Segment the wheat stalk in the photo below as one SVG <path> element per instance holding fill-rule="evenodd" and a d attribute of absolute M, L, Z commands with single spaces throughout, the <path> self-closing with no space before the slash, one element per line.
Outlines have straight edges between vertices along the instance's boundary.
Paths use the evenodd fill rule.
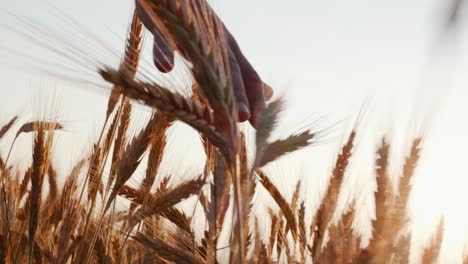
<path fill-rule="evenodd" d="M 100 74 L 108 81 L 115 84 L 116 83 L 120 84 L 123 88 L 122 92 L 128 97 L 139 101 L 147 105 L 155 108 L 186 123 L 207 137 L 211 143 L 218 147 L 223 154 L 227 157 L 232 157 L 234 152 L 233 146 L 228 144 L 224 135 L 216 126 L 211 110 L 187 99 L 180 95 L 169 91 L 159 85 L 141 82 L 132 80 L 124 74 L 115 71 L 109 70 L 100 70 Z"/>
<path fill-rule="evenodd" d="M 4 137 L 7 132 L 11 129 L 18 119 L 18 116 L 14 116 L 13 118 L 0 129 L 0 140 Z"/>
<path fill-rule="evenodd" d="M 164 192 L 158 196 L 156 198 L 147 208 L 143 208 L 137 211 L 134 216 L 131 222 L 130 228 L 136 225 L 136 223 L 140 221 L 149 216 L 156 214 L 169 208 L 178 203 L 182 200 L 187 198 L 197 193 L 202 188 L 206 181 L 206 179 L 202 177 L 198 177 L 197 179 L 192 180 L 182 183 L 170 191 Z"/>
<path fill-rule="evenodd" d="M 313 221 L 317 225 L 310 228 L 313 230 L 316 237 L 313 242 L 313 257 L 314 261 L 320 258 L 325 231 L 329 225 L 335 211 L 339 192 L 340 191 L 344 175 L 350 158 L 352 154 L 352 149 L 354 145 L 354 141 L 356 136 L 356 132 L 354 129 L 349 135 L 346 143 L 342 146 L 341 153 L 339 154 L 334 167 L 328 188 L 326 190 L 325 195 Z"/>
<path fill-rule="evenodd" d="M 256 173 L 259 178 L 261 183 L 264 187 L 267 190 L 278 205 L 283 213 L 287 221 L 288 226 L 294 238 L 296 239 L 297 233 L 297 224 L 295 216 L 291 207 L 275 185 L 271 182 L 266 174 L 262 170 L 257 170 Z"/>

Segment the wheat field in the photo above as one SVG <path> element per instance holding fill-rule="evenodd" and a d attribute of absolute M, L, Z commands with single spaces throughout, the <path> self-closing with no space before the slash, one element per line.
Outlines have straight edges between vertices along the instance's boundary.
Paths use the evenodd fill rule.
<path fill-rule="evenodd" d="M 305 188 L 300 180 L 294 183 L 295 188 L 290 198 L 280 186 L 273 181 L 265 168 L 286 155 L 319 144 L 329 130 L 307 127 L 285 137 L 273 137 L 285 104 L 281 95 L 270 102 L 260 116 L 252 145 L 237 123 L 230 75 L 224 42 L 218 37 L 223 33 L 214 34 L 203 28 L 202 24 L 219 23 L 207 14 L 196 13 L 184 0 L 163 1 L 143 0 L 147 8 L 161 19 L 170 37 L 190 60 L 193 66 L 190 71 L 194 81 L 189 94 L 178 92 L 164 84 L 144 78 L 139 70 L 140 56 L 144 27 L 135 12 L 133 16 L 120 65 L 102 65 L 94 72 L 112 88 L 98 138 L 92 145 L 92 151 L 67 169 L 66 175 L 59 176 L 56 169 L 64 165 L 54 163 L 53 155 L 56 139 L 67 127 L 59 121 L 42 118 L 21 124 L 17 115 L 0 124 L 0 141 L 9 147 L 0 159 L 0 263 L 409 263 L 413 235 L 406 228 L 410 220 L 407 210 L 413 179 L 425 141 L 422 135 L 409 139 L 408 152 L 404 154 L 401 175 L 395 175 L 389 168 L 392 141 L 386 137 L 369 139 L 378 143 L 371 161 L 376 184 L 374 196 L 375 217 L 372 221 L 372 238 L 364 239 L 355 224 L 358 200 L 351 200 L 343 211 L 338 207 L 339 194 L 346 191 L 344 185 L 360 132 L 357 124 L 348 132 L 337 153 L 318 207 L 313 209 L 301 194 Z M 204 159 L 203 170 L 196 178 L 179 177 L 172 172 L 162 171 L 161 162 L 168 149 L 168 131 L 177 123 L 184 123 L 198 133 L 203 149 L 198 155 Z M 444 221 L 441 217 L 419 259 L 423 263 L 437 263 L 444 236 Z M 26 172 L 17 168 L 9 156 L 23 137 L 32 137 L 32 152 L 25 151 L 24 156 L 33 156 Z M 139 131 L 132 127 L 134 107 L 142 104 L 152 110 L 151 117 Z M 268 193 L 274 204 L 267 204 L 263 210 L 258 210 L 257 197 L 260 191 Z"/>

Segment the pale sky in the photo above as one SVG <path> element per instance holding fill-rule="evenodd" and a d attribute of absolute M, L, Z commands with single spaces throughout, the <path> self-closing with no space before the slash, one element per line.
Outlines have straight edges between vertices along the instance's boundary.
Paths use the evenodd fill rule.
<path fill-rule="evenodd" d="M 354 192 L 363 203 L 362 216 L 368 216 L 374 184 L 371 166 L 375 145 L 384 134 L 395 141 L 393 165 L 397 168 L 409 139 L 422 129 L 427 137 L 420 168 L 417 172 L 415 193 L 410 207 L 414 207 L 414 230 L 421 232 L 432 225 L 440 212 L 445 212 L 453 229 L 447 228 L 448 236 L 454 236 L 444 244 L 444 254 L 452 261 L 460 261 L 460 256 L 453 253 L 463 246 L 460 234 L 468 236 L 467 224 L 468 215 L 461 213 L 457 206 L 463 206 L 468 197 L 464 149 L 468 147 L 466 118 L 468 93 L 466 75 L 468 71 L 466 18 L 462 20 L 457 34 L 441 35 L 446 1 L 440 0 L 256 0 L 211 1 L 212 5 L 237 39 L 246 55 L 265 81 L 287 98 L 288 107 L 277 135 L 284 135 L 325 115 L 324 127 L 338 123 L 335 132 L 351 127 L 364 103 L 364 116 L 361 121 L 356 160 L 352 162 L 347 184 L 354 185 Z M 38 96 L 50 95 L 53 89 L 58 99 L 57 114 L 66 126 L 65 132 L 60 135 L 62 145 L 58 144 L 59 159 L 68 164 L 89 150 L 89 143 L 96 139 L 105 111 L 107 90 L 67 79 L 61 80 L 56 76 L 37 70 L 42 69 L 57 73 L 68 67 L 85 81 L 99 79 L 68 60 L 50 53 L 50 47 L 70 51 L 65 43 L 71 42 L 73 47 L 96 55 L 96 60 L 117 67 L 132 12 L 133 1 L 89 0 L 8 1 L 0 0 L 0 99 L 0 126 L 15 114 L 21 114 L 25 121 L 31 120 L 38 109 L 51 110 L 43 106 L 39 108 Z M 315 191 L 328 175 L 342 135 L 335 133 L 327 139 L 327 143 L 281 160 L 270 168 L 274 182 L 283 187 L 287 196 L 291 195 L 297 174 L 303 178 L 308 199 L 317 199 Z M 43 38 L 48 44 L 49 50 L 39 48 L 37 42 L 22 38 L 10 29 L 27 32 L 36 26 L 57 32 Z M 187 170 L 193 157 L 173 150 L 167 157 L 167 169 Z M 186 134 L 174 134 L 170 138 L 193 151 L 200 150 Z M 80 22 L 83 35 L 60 15 L 61 12 Z M 146 45 L 143 65 L 151 69 L 150 45 Z M 12 14 L 34 20 L 29 26 L 18 22 Z M 136 120 L 142 120 L 149 112 L 140 106 Z M 107 43 L 105 47 L 97 40 L 86 40 L 92 33 Z M 17 154 L 14 162 L 25 163 L 27 159 Z M 18 143 L 28 148 L 27 138 Z M 2 154 L 9 144 L 0 144 Z M 43 60 L 34 65 L 31 58 Z M 95 64 L 89 62 L 88 70 L 93 69 Z M 368 225 L 364 220 L 357 225 Z"/>

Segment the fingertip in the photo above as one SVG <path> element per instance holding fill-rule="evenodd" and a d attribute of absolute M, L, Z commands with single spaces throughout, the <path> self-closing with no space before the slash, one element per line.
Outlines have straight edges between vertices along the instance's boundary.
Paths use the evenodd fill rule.
<path fill-rule="evenodd" d="M 266 100 L 270 100 L 272 98 L 273 94 L 274 93 L 272 87 L 265 83 L 263 83 L 263 92 L 265 99 Z"/>
<path fill-rule="evenodd" d="M 154 63 L 156 67 L 160 72 L 165 73 L 166 73 L 170 72 L 173 68 L 173 64 L 170 63 L 165 60 L 154 60 Z"/>
<path fill-rule="evenodd" d="M 249 120 L 250 116 L 249 113 L 244 112 L 240 111 L 238 113 L 238 119 L 237 121 L 241 123 L 246 121 Z"/>
<path fill-rule="evenodd" d="M 163 46 L 158 46 L 155 42 L 153 49 L 153 60 L 156 67 L 159 71 L 163 73 L 167 73 L 171 71 L 173 69 L 174 65 L 174 58 L 170 50 Z"/>
<path fill-rule="evenodd" d="M 249 120 L 249 121 L 252 126 L 252 127 L 256 129 L 258 124 L 258 116 L 260 115 L 256 114 L 252 114 Z"/>
<path fill-rule="evenodd" d="M 254 128 L 257 128 L 259 119 L 261 114 L 265 108 L 266 106 L 265 101 L 261 101 L 256 104 L 255 107 L 251 109 L 251 115 L 249 121 Z"/>
<path fill-rule="evenodd" d="M 258 77 L 258 75 L 255 75 L 254 78 L 244 78 L 244 82 L 246 89 L 247 98 L 249 103 L 251 116 L 249 120 L 253 127 L 256 128 L 258 122 L 259 116 L 265 107 L 266 103 L 264 92 L 264 85 L 262 81 Z"/>
<path fill-rule="evenodd" d="M 173 69 L 174 65 L 174 50 L 170 48 L 165 39 L 160 32 L 154 32 L 153 53 L 153 60 L 155 65 L 160 72 L 164 73 L 168 73 Z"/>
<path fill-rule="evenodd" d="M 244 103 L 237 103 L 237 114 L 238 122 L 244 122 L 250 119 L 251 115 L 248 106 Z"/>

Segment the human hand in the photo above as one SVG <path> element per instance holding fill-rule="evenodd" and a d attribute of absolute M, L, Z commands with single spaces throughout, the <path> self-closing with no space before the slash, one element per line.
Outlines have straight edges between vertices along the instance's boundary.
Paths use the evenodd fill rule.
<path fill-rule="evenodd" d="M 238 115 L 237 118 L 239 122 L 243 122 L 249 120 L 251 124 L 255 127 L 261 112 L 265 107 L 265 102 L 271 98 L 273 94 L 273 90 L 261 80 L 258 74 L 243 54 L 236 40 L 223 24 L 226 40 L 230 66 L 231 76 Z M 139 17 L 143 24 L 152 34 L 154 38 L 153 47 L 153 61 L 158 70 L 164 73 L 170 72 L 174 66 L 174 54 L 175 50 L 168 45 L 168 41 L 164 37 L 160 30 L 145 9 L 141 5 L 139 0 L 136 0 L 136 10 Z M 205 0 L 194 0 L 196 5 L 200 5 L 200 2 Z"/>

